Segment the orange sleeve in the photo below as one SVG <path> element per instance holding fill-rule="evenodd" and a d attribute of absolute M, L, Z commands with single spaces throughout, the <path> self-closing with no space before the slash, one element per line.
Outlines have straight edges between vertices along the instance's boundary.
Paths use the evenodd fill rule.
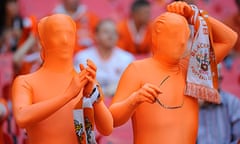
<path fill-rule="evenodd" d="M 18 44 L 18 46 L 20 46 L 27 40 L 31 33 L 36 37 L 37 37 L 37 20 L 35 16 L 31 16 L 26 18 L 27 19 L 31 22 L 30 26 L 26 27 L 23 28 L 21 37 L 20 38 Z"/>
<path fill-rule="evenodd" d="M 81 20 L 75 20 L 76 24 L 77 30 L 78 31 L 82 29 L 86 29 L 85 25 L 87 24 L 87 32 L 84 33 L 84 35 L 85 35 L 89 38 L 94 41 L 94 35 L 95 29 L 99 21 L 99 17 L 98 17 L 94 14 L 90 12 L 85 12 L 87 13 L 83 16 L 88 20 L 87 22 L 86 24 L 80 21 Z M 76 54 L 76 53 L 85 49 L 89 47 L 88 46 L 82 45 L 78 43 L 78 40 L 76 42 L 75 51 L 74 49 L 74 54 Z M 81 34 L 77 34 L 77 39 L 82 39 L 81 38 Z"/>
<path fill-rule="evenodd" d="M 224 23 L 230 27 L 236 32 L 237 32 L 238 35 L 240 34 L 240 31 L 239 26 L 235 20 L 236 19 L 239 17 L 235 15 L 232 16 L 227 18 L 224 22 Z M 238 39 L 234 47 L 234 51 L 239 52 L 240 52 L 240 41 L 239 35 L 238 37 Z"/>
<path fill-rule="evenodd" d="M 218 63 L 224 59 L 224 58 L 230 51 L 234 46 L 237 40 L 238 35 L 237 34 L 237 33 L 232 30 L 232 29 L 228 27 L 224 24 L 217 20 L 211 17 L 209 17 L 209 21 L 211 25 L 212 30 L 213 44 L 214 52 L 215 50 L 216 62 Z"/>
<path fill-rule="evenodd" d="M 117 46 L 118 46 L 123 49 L 133 54 L 146 54 L 150 52 L 151 48 L 151 28 L 149 23 L 146 28 L 146 32 L 143 36 L 143 40 L 138 44 L 135 44 L 135 43 L 132 37 L 130 30 L 129 30 L 127 21 L 122 21 L 117 25 L 117 29 L 119 37 L 118 39 Z"/>
<path fill-rule="evenodd" d="M 88 16 L 90 21 L 89 22 L 90 27 L 92 32 L 94 32 L 97 25 L 99 21 L 99 19 L 95 14 L 88 12 Z"/>
<path fill-rule="evenodd" d="M 93 104 L 94 112 L 94 121 L 97 128 L 100 133 L 104 135 L 108 135 L 112 132 L 113 126 L 113 119 L 111 114 L 109 110 L 103 102 L 103 94 L 102 89 L 99 84 L 96 80 L 96 73 L 95 73 L 97 69 L 96 65 L 90 60 L 88 58 L 87 63 L 88 67 L 92 69 L 92 76 L 93 78 L 92 83 L 90 82 L 85 86 L 85 90 L 83 92 L 84 95 L 89 95 L 91 94 L 90 98 Z M 84 70 L 84 67 L 81 63 L 80 66 L 81 71 Z M 94 89 L 93 90 L 92 86 L 95 82 L 96 85 Z M 98 93 L 97 95 L 94 93 Z M 93 119 L 89 117 L 91 116 L 88 117 L 91 119 Z M 94 91 L 93 93 L 91 92 Z M 97 91 L 99 92 L 96 92 Z"/>
<path fill-rule="evenodd" d="M 136 53 L 135 46 L 131 36 L 127 27 L 127 21 L 124 21 L 120 22 L 117 26 L 118 35 L 118 39 L 117 46 L 122 49 L 127 51 L 133 54 Z"/>
<path fill-rule="evenodd" d="M 111 114 L 109 110 L 106 106 L 103 101 L 101 101 L 99 102 L 94 104 L 94 116 L 95 122 L 97 129 L 101 134 L 106 135 L 110 135 L 113 129 L 113 119 Z"/>
<path fill-rule="evenodd" d="M 234 46 L 237 40 L 237 33 L 235 32 L 230 28 L 221 22 L 209 16 L 208 19 L 209 20 L 212 34 L 213 47 L 215 52 L 216 60 L 217 64 L 218 63 L 223 60 L 223 59 L 229 52 Z M 194 13 L 190 6 L 185 2 L 174 2 L 166 7 L 169 12 L 174 12 L 184 16 L 187 18 L 190 16 Z"/>
<path fill-rule="evenodd" d="M 17 77 L 14 81 L 13 85 L 12 94 L 13 110 L 15 117 L 16 121 L 20 127 L 25 127 L 33 124 L 42 120 L 46 118 L 54 112 L 58 110 L 64 102 L 63 100 L 61 101 L 54 99 L 33 104 L 32 99 L 33 92 L 30 85 L 29 85 L 23 77 Z M 58 106 L 56 106 L 56 103 L 58 103 Z"/>
<path fill-rule="evenodd" d="M 123 49 L 125 49 L 124 33 L 126 30 L 127 29 L 124 29 L 123 23 L 119 23 L 117 26 L 118 37 L 117 46 L 118 46 Z"/>
<path fill-rule="evenodd" d="M 72 89 L 74 87 L 68 87 L 65 92 L 62 96 L 56 96 L 50 99 L 41 102 L 35 103 L 33 103 L 32 98 L 33 94 L 33 90 L 29 84 L 25 79 L 23 76 L 18 76 L 14 81 L 12 90 L 12 94 L 13 110 L 16 121 L 20 127 L 24 127 L 32 125 L 44 119 L 45 119 L 55 112 L 60 108 L 71 100 L 70 94 L 71 95 L 73 95 L 73 91 L 75 91 L 76 90 Z"/>
<path fill-rule="evenodd" d="M 146 34 L 144 38 L 144 40 L 140 47 L 140 53 L 146 54 L 150 52 L 151 52 L 151 45 L 152 41 L 151 28 L 151 24 L 148 24 L 147 28 L 146 26 Z"/>
<path fill-rule="evenodd" d="M 123 74 L 119 82 L 119 84 L 115 95 L 113 98 L 112 103 L 109 108 L 112 114 L 114 122 L 114 127 L 119 126 L 127 122 L 134 112 L 137 106 L 137 105 L 134 101 L 131 96 L 134 92 L 140 88 L 140 83 L 134 64 L 130 64 L 126 69 Z"/>

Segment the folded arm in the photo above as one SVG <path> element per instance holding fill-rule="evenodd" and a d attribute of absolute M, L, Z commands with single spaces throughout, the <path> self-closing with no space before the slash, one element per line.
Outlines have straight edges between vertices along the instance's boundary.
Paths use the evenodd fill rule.
<path fill-rule="evenodd" d="M 13 85 L 12 94 L 13 110 L 14 114 L 17 124 L 21 127 L 25 127 L 32 125 L 45 119 L 58 110 L 63 106 L 69 102 L 81 96 L 80 93 L 81 88 L 82 88 L 87 81 L 86 79 L 82 80 L 81 84 L 77 85 L 73 84 L 74 83 L 73 81 L 77 82 L 80 79 L 74 79 L 69 86 L 62 95 L 52 97 L 50 99 L 35 103 L 32 102 L 33 91 L 31 87 L 23 77 L 17 77 L 14 82 Z"/>
<path fill-rule="evenodd" d="M 119 82 L 119 84 L 116 93 L 113 98 L 112 103 L 109 108 L 112 114 L 114 122 L 114 127 L 119 126 L 123 124 L 129 120 L 134 112 L 137 106 L 132 100 L 132 99 L 130 96 L 133 92 L 140 88 L 140 83 L 138 78 L 136 72 L 135 68 L 133 64 L 130 64 L 129 66 L 124 72 Z"/>
<path fill-rule="evenodd" d="M 94 117 L 96 126 L 99 132 L 104 135 L 110 135 L 113 129 L 113 119 L 111 113 L 104 103 L 105 102 L 101 101 L 94 104 Z"/>
<path fill-rule="evenodd" d="M 216 62 L 218 63 L 224 59 L 224 58 L 230 51 L 234 46 L 237 40 L 238 35 L 237 34 L 237 33 L 232 30 L 232 29 L 221 22 L 217 20 L 212 17 L 209 17 L 209 21 L 211 25 L 212 30 L 213 42 L 213 46 L 215 53 L 216 58 Z"/>
<path fill-rule="evenodd" d="M 232 30 L 232 29 L 221 22 L 217 20 L 210 16 L 208 18 L 212 31 L 213 48 L 214 48 L 216 58 L 216 62 L 218 63 L 224 59 L 224 58 L 234 46 L 237 40 L 237 33 Z M 193 18 L 195 13 L 189 5 L 185 2 L 177 1 L 179 2 L 174 2 L 168 5 L 167 7 L 167 11 L 176 13 L 186 17 L 187 20 L 191 19 L 192 16 Z M 198 22 L 195 23 L 198 24 Z"/>

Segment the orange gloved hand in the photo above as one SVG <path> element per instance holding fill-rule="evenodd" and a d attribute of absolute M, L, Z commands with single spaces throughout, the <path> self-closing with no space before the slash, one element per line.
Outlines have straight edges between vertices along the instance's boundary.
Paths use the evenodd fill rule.
<path fill-rule="evenodd" d="M 140 81 L 139 80 L 138 74 L 135 68 L 134 64 L 130 64 L 126 70 L 124 72 L 121 78 L 115 95 L 113 98 L 111 106 L 109 108 L 113 116 L 114 122 L 114 127 L 119 126 L 123 124 L 129 120 L 129 119 L 135 111 L 138 106 L 143 103 L 148 103 L 153 104 L 156 100 L 156 96 L 157 98 L 159 94 L 161 94 L 160 88 L 156 85 L 148 83 L 142 84 L 144 85 L 139 85 Z"/>
<path fill-rule="evenodd" d="M 79 66 L 81 71 L 86 70 L 88 74 L 86 77 L 87 77 L 88 81 L 88 82 L 85 87 L 83 92 L 83 96 L 90 97 L 91 97 L 92 104 L 97 101 L 101 101 L 103 98 L 103 93 L 100 85 L 97 81 L 96 78 L 96 74 L 97 68 L 95 64 L 89 59 L 87 59 L 87 67 L 85 68 L 83 64 L 80 64 Z M 96 89 L 97 91 L 94 90 Z M 97 96 L 98 95 L 100 96 Z"/>
<path fill-rule="evenodd" d="M 89 59 L 87 59 L 87 67 L 85 68 L 83 64 L 80 64 L 79 66 L 81 71 L 85 71 L 83 70 L 87 71 L 88 75 L 87 77 L 89 81 L 88 82 L 85 88 L 84 87 L 83 95 L 85 96 L 89 96 L 91 93 L 93 89 L 96 82 L 96 74 L 97 68 L 95 64 Z"/>
<path fill-rule="evenodd" d="M 185 2 L 179 1 L 171 3 L 167 7 L 167 11 L 170 12 L 179 14 L 185 17 L 187 20 L 189 24 L 195 25 L 195 29 L 197 29 L 199 24 L 198 19 L 199 12 L 198 8 L 194 5 L 189 5 Z"/>
<path fill-rule="evenodd" d="M 83 65 L 84 64 L 80 64 L 80 69 L 81 71 L 85 71 L 87 72 L 87 76 L 88 81 L 83 91 L 83 96 L 86 96 L 87 98 L 93 106 L 94 112 L 94 122 L 91 120 L 94 124 L 95 121 L 96 127 L 101 134 L 104 135 L 108 135 L 112 132 L 113 128 L 113 121 L 112 116 L 110 112 L 106 106 L 103 101 L 103 93 L 101 87 L 98 83 L 96 79 L 96 74 L 97 68 L 95 64 L 89 58 L 87 61 L 87 65 L 86 69 Z M 91 116 L 88 117 L 91 119 L 92 119 Z"/>
<path fill-rule="evenodd" d="M 135 106 L 139 106 L 137 105 L 144 103 L 142 102 L 147 102 L 152 104 L 156 102 L 156 99 L 159 94 L 161 94 L 159 87 L 158 87 L 155 85 L 149 83 L 145 83 L 142 87 L 130 95 L 129 100 L 130 102 L 131 100 L 131 104 Z"/>
<path fill-rule="evenodd" d="M 168 5 L 167 7 L 167 11 L 170 12 L 176 13 L 181 15 L 187 18 L 191 17 L 194 13 L 194 12 L 191 7 L 191 6 L 186 3 L 187 2 L 178 1 L 176 2 L 174 2 Z"/>
<path fill-rule="evenodd" d="M 66 88 L 66 93 L 70 96 L 69 98 L 71 99 L 76 97 L 85 86 L 88 82 L 87 76 L 88 74 L 89 73 L 85 70 L 82 71 L 78 74 L 74 75 L 74 76 L 71 81 L 67 89 Z"/>
<path fill-rule="evenodd" d="M 236 32 L 235 32 L 224 24 L 210 16 L 208 16 L 208 19 L 210 24 L 212 35 L 213 46 L 216 58 L 216 62 L 219 63 L 229 52 L 236 42 L 237 36 Z M 179 14 L 185 17 L 188 21 L 188 23 L 193 24 L 194 24 L 195 29 L 198 28 L 199 22 L 198 18 L 199 12 L 195 6 L 191 6 L 189 5 L 185 2 L 177 1 L 179 2 L 174 2 L 168 5 L 167 7 L 167 11 Z"/>
<path fill-rule="evenodd" d="M 119 116 L 115 117 L 114 118 L 114 126 L 119 126 L 126 122 L 132 115 L 132 114 L 139 105 L 145 102 L 152 104 L 156 102 L 156 99 L 161 92 L 157 86 L 149 83 L 146 83 L 140 88 L 136 91 L 131 94 L 126 100 L 118 103 L 114 105 L 111 105 L 110 110 L 111 112 L 115 113 Z"/>

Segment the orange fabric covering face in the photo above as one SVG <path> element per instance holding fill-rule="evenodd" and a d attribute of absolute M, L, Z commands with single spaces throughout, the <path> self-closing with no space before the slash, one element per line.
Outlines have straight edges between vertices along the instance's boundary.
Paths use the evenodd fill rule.
<path fill-rule="evenodd" d="M 171 7 L 168 7 L 168 12 L 164 13 L 154 21 L 152 29 L 153 33 L 152 35 L 153 55 L 152 57 L 136 61 L 129 65 L 122 75 L 115 95 L 109 108 L 113 117 L 115 127 L 122 125 L 131 118 L 133 126 L 134 142 L 136 144 L 157 144 L 161 143 L 166 144 L 174 144 L 178 143 L 185 144 L 191 144 L 196 143 L 198 123 L 198 104 L 197 99 L 184 95 L 188 62 L 188 57 L 184 57 L 187 48 L 187 44 L 190 33 L 185 16 L 184 9 L 192 10 L 190 6 L 183 2 L 176 2 L 171 4 Z M 212 27 L 214 47 L 217 62 L 221 61 L 227 54 L 230 50 L 235 42 L 237 37 L 237 34 L 220 22 L 209 16 L 209 20 Z M 180 107 L 176 109 L 166 108 L 167 107 L 176 107 Z M 160 103 L 156 102 L 156 98 L 159 99 Z"/>
<path fill-rule="evenodd" d="M 152 47 L 153 57 L 161 61 L 161 62 L 178 63 L 181 58 L 186 50 L 187 43 L 189 38 L 190 32 L 186 18 L 178 14 L 167 12 L 161 15 L 162 16 L 157 17 L 153 23 L 152 30 Z"/>
<path fill-rule="evenodd" d="M 88 77 L 95 79 L 92 75 L 96 73 L 95 69 L 91 69 L 89 65 L 79 73 L 74 72 L 72 60 L 76 37 L 76 27 L 74 21 L 68 16 L 61 14 L 58 14 L 43 18 L 39 23 L 38 28 L 39 37 L 42 47 L 42 56 L 44 63 L 40 69 L 33 73 L 19 76 L 14 80 L 12 92 L 13 110 L 16 121 L 19 126 L 25 128 L 28 134 L 29 144 L 41 144 L 45 143 L 50 144 L 64 144 L 69 143 L 74 144 L 78 143 L 74 127 L 73 115 L 72 113 L 77 104 L 81 100 L 83 88 L 87 87 L 89 83 L 93 84 L 89 81 Z M 110 113 L 107 109 L 102 101 L 94 105 L 94 117 L 96 126 L 100 132 L 106 135 L 110 133 L 112 129 L 112 118 Z"/>
<path fill-rule="evenodd" d="M 75 45 L 76 37 L 76 26 L 74 22 L 70 19 L 69 21 L 65 22 L 63 22 L 56 20 L 58 18 L 54 18 L 50 17 L 44 19 L 39 22 L 38 29 L 39 37 L 43 50 L 43 58 L 46 63 L 51 62 L 52 62 L 52 58 L 68 59 L 73 56 L 73 49 Z M 49 58 L 46 61 L 45 58 Z M 55 20 L 50 20 L 53 19 Z"/>

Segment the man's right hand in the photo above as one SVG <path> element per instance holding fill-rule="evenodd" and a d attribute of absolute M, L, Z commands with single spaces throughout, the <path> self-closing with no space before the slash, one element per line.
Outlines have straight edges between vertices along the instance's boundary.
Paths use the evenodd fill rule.
<path fill-rule="evenodd" d="M 170 12 L 176 13 L 181 15 L 188 19 L 189 18 L 194 14 L 194 12 L 191 7 L 191 6 L 186 3 L 187 2 L 178 1 L 176 2 L 174 2 L 168 5 L 167 7 L 167 11 Z"/>
<path fill-rule="evenodd" d="M 144 102 L 147 102 L 153 104 L 155 102 L 158 95 L 161 94 L 160 88 L 157 86 L 149 83 L 145 83 L 140 89 L 135 92 L 130 96 L 130 100 L 131 100 L 133 105 L 138 105 Z"/>
<path fill-rule="evenodd" d="M 185 2 L 181 1 L 177 1 L 172 3 L 167 6 L 167 11 L 169 12 L 176 13 L 183 16 L 187 19 L 188 23 L 193 25 L 197 24 L 196 25 L 197 28 L 199 24 L 198 20 L 199 10 L 196 5 L 190 5 Z"/>
<path fill-rule="evenodd" d="M 84 87 L 88 82 L 87 76 L 88 74 L 89 73 L 85 70 L 84 70 L 79 73 L 73 76 L 73 77 L 67 89 L 68 95 L 69 93 L 69 98 L 71 99 L 77 96 Z"/>

